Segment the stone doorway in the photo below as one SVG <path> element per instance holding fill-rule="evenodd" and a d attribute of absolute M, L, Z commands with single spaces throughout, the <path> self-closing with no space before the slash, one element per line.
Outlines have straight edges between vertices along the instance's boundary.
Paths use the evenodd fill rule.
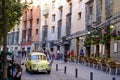
<path fill-rule="evenodd" d="M 99 57 L 99 45 L 96 45 L 96 56 L 94 57 Z"/>
<path fill-rule="evenodd" d="M 87 46 L 86 49 L 86 53 L 87 57 L 90 57 L 90 54 L 91 50 L 90 52 L 91 47 L 89 46 Z"/>
<path fill-rule="evenodd" d="M 106 58 L 110 58 L 110 43 L 106 43 L 105 46 L 105 52 Z"/>

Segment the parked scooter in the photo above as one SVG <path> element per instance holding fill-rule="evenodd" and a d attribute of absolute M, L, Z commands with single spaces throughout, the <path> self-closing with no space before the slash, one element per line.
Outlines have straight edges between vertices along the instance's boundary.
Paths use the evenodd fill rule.
<path fill-rule="evenodd" d="M 25 65 L 23 64 L 18 64 L 15 62 L 10 61 L 12 60 L 7 61 L 9 62 L 8 69 L 8 78 L 10 78 L 14 80 L 21 80 L 22 70 L 22 69 L 21 65 Z"/>

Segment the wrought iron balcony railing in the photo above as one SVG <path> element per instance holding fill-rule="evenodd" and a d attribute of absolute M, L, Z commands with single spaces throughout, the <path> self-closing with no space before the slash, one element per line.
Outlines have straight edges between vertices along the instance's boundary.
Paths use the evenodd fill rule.
<path fill-rule="evenodd" d="M 43 16 L 47 16 L 49 13 L 49 9 L 45 9 L 44 11 L 43 9 Z"/>

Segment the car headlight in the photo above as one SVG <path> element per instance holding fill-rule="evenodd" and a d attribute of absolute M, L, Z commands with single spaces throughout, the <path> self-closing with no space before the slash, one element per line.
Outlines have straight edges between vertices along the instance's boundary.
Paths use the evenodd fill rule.
<path fill-rule="evenodd" d="M 36 64 L 32 64 L 32 67 L 35 68 L 36 66 Z"/>

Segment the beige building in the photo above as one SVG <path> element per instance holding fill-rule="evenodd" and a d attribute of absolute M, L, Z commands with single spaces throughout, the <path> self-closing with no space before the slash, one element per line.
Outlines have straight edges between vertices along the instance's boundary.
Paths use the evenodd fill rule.
<path fill-rule="evenodd" d="M 90 38 L 92 39 L 93 43 L 89 46 L 85 47 L 87 48 L 87 52 L 88 56 L 91 56 L 91 54 L 95 54 L 93 55 L 97 57 L 101 57 L 105 56 L 107 58 L 114 58 L 115 60 L 119 60 L 120 56 L 119 45 L 120 47 L 120 40 L 119 42 L 120 36 L 119 38 L 120 34 L 120 30 L 119 32 L 120 28 L 119 29 L 120 22 L 119 24 L 120 20 L 120 5 L 118 4 L 120 1 L 118 0 L 89 0 L 86 4 L 86 28 L 89 32 L 90 30 L 90 36 L 91 34 Z"/>
<path fill-rule="evenodd" d="M 120 11 L 119 0 L 47 0 L 41 5 L 43 6 L 41 14 L 41 20 L 42 18 L 41 25 L 41 35 L 40 40 L 41 44 L 41 48 L 48 49 L 55 52 L 58 48 L 63 54 L 64 50 L 71 50 L 73 49 L 75 53 L 75 55 L 79 56 L 79 52 L 82 47 L 84 49 L 87 56 L 89 56 L 93 55 L 96 57 L 101 57 L 105 56 L 108 58 L 112 57 L 118 60 L 120 55 L 119 52 L 119 41 L 120 37 L 119 36 L 120 34 L 119 27 Z M 115 34 L 115 35 L 112 34 L 116 33 Z"/>
<path fill-rule="evenodd" d="M 23 11 L 22 20 L 22 29 L 21 27 L 22 31 L 22 35 L 21 42 L 20 44 L 22 49 L 25 49 L 28 53 L 34 50 L 34 51 L 38 51 L 39 49 L 39 40 L 40 34 L 39 36 L 40 28 L 40 19 L 41 21 L 40 17 L 41 18 L 40 14 L 41 16 L 40 10 L 41 12 L 40 8 L 41 10 L 40 5 L 40 0 L 25 0 L 27 4 L 28 2 L 29 6 L 27 9 L 28 10 Z"/>

